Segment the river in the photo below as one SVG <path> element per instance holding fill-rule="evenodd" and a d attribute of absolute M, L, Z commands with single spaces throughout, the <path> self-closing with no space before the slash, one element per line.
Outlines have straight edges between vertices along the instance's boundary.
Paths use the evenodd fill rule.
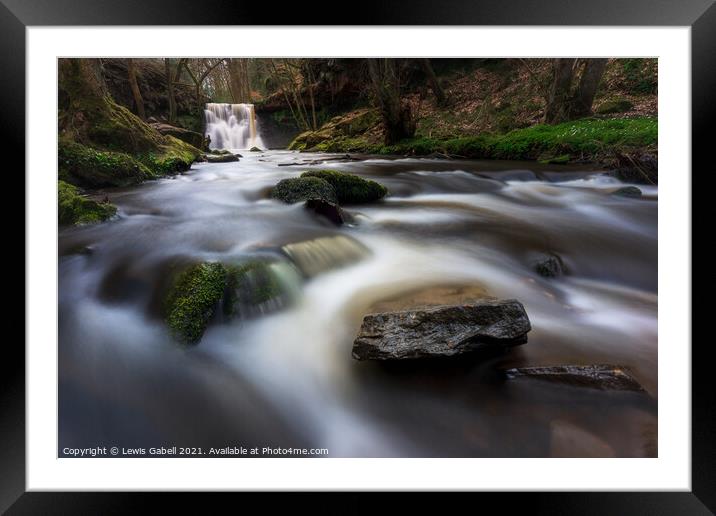
<path fill-rule="evenodd" d="M 245 152 L 238 163 L 194 164 L 188 173 L 132 187 L 102 191 L 118 206 L 118 218 L 104 224 L 60 229 L 59 239 L 59 448 L 101 445 L 135 447 L 153 446 L 327 448 L 329 457 L 449 457 L 652 456 L 656 455 L 657 341 L 657 188 L 640 186 L 645 195 L 638 199 L 610 195 L 623 184 L 586 166 L 540 165 L 535 163 L 376 157 L 308 166 L 277 166 L 331 156 L 283 151 Z M 244 320 L 212 323 L 197 346 L 184 347 L 171 340 L 162 321 L 160 296 L 170 265 L 178 261 L 229 260 L 255 255 L 273 255 L 283 245 L 331 235 L 347 235 L 370 250 L 359 262 L 320 273 L 305 281 L 289 277 L 294 287 L 293 302 L 280 310 Z M 533 325 L 527 344 L 500 355 L 433 363 L 386 364 L 355 361 L 350 348 L 364 314 L 380 306 L 397 306 L 411 299 L 464 300 L 478 292 L 522 301 Z M 278 181 L 313 168 L 331 168 L 364 176 L 386 185 L 391 194 L 379 204 L 347 207 L 356 220 L 351 226 L 335 227 L 294 206 L 267 199 L 267 191 Z M 498 372 L 512 366 L 615 363 L 629 368 L 649 394 L 599 391 L 532 381 L 506 381 Z M 544 251 L 560 254 L 568 274 L 546 279 L 533 272 L 533 259 Z"/>

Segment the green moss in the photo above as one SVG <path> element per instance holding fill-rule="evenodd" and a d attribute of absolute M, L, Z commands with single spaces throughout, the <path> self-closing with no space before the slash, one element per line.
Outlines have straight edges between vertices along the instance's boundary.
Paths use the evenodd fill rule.
<path fill-rule="evenodd" d="M 263 150 L 255 146 L 254 146 L 249 149 L 250 152 L 263 152 Z"/>
<path fill-rule="evenodd" d="M 596 108 L 595 112 L 599 114 L 607 114 L 620 113 L 628 111 L 633 108 L 633 104 L 629 100 L 621 98 L 616 99 L 608 100 L 602 103 Z"/>
<path fill-rule="evenodd" d="M 228 317 L 246 315 L 260 310 L 259 306 L 282 296 L 283 290 L 279 281 L 267 262 L 255 260 L 236 265 L 227 266 L 227 281 L 223 307 L 224 315 Z"/>
<path fill-rule="evenodd" d="M 61 180 L 58 183 L 58 220 L 61 225 L 84 224 L 88 224 L 100 222 L 108 219 L 116 214 L 116 207 L 109 203 L 99 203 L 88 198 L 80 194 L 77 188 Z"/>
<path fill-rule="evenodd" d="M 383 198 L 388 192 L 387 188 L 376 182 L 354 175 L 332 170 L 318 170 L 304 172 L 300 178 L 318 178 L 328 182 L 334 188 L 339 203 L 355 204 L 373 202 Z"/>
<path fill-rule="evenodd" d="M 339 201 L 335 189 L 329 182 L 322 178 L 314 177 L 302 177 L 298 178 L 291 178 L 282 180 L 271 190 L 271 197 L 282 201 L 288 204 L 303 202 L 312 199 L 320 199 L 335 203 Z"/>
<path fill-rule="evenodd" d="M 84 110 L 85 113 L 89 113 L 89 125 L 87 131 L 87 137 L 94 146 L 108 149 L 137 154 L 153 150 L 164 144 L 165 138 L 153 128 L 144 122 L 125 107 L 117 104 L 110 99 L 105 98 L 105 103 L 95 110 Z"/>
<path fill-rule="evenodd" d="M 182 343 L 197 343 L 201 338 L 206 327 L 221 299 L 226 285 L 227 272 L 223 265 L 219 263 L 205 262 L 189 268 L 179 276 L 166 301 L 166 322 L 173 336 Z"/>
<path fill-rule="evenodd" d="M 152 152 L 142 155 L 139 159 L 156 175 L 162 175 L 173 174 L 188 170 L 194 161 L 202 153 L 199 149 L 177 138 L 167 135 L 166 138 L 166 144 L 161 145 L 158 152 Z"/>
<path fill-rule="evenodd" d="M 502 135 L 494 135 L 490 134 L 449 139 L 417 138 L 400 142 L 396 145 L 380 147 L 377 151 L 383 154 L 402 154 L 425 155 L 438 152 L 469 158 L 490 159 L 536 160 L 544 155 L 561 157 L 568 154 L 572 158 L 590 159 L 616 151 L 642 148 L 658 144 L 658 123 L 656 118 L 633 118 L 631 119 L 584 119 L 556 125 L 538 125 L 523 129 L 518 129 Z"/>
<path fill-rule="evenodd" d="M 155 174 L 145 165 L 126 153 L 98 150 L 63 138 L 59 140 L 58 155 L 58 164 L 60 179 L 85 187 L 125 186 L 138 183 L 145 180 L 154 178 Z"/>

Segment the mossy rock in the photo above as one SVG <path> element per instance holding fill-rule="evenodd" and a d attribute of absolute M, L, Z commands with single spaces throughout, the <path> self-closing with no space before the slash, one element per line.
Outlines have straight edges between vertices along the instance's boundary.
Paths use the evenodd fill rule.
<path fill-rule="evenodd" d="M 76 187 L 61 180 L 58 183 L 58 220 L 61 225 L 86 224 L 90 224 L 100 222 L 108 219 L 116 214 L 116 207 L 109 203 L 99 203 L 81 195 Z"/>
<path fill-rule="evenodd" d="M 93 112 L 94 116 L 90 116 L 90 124 L 87 130 L 87 136 L 94 145 L 120 151 L 135 153 L 140 153 L 152 150 L 164 143 L 164 136 L 144 122 L 125 107 L 117 104 L 113 101 L 107 99 L 104 108 Z"/>
<path fill-rule="evenodd" d="M 167 135 L 165 144 L 161 145 L 157 153 L 150 153 L 140 157 L 153 173 L 160 176 L 170 174 L 174 174 L 188 170 L 193 162 L 202 154 L 199 149 L 177 138 Z"/>
<path fill-rule="evenodd" d="M 214 154 L 210 153 L 205 155 L 207 162 L 212 163 L 218 163 L 235 162 L 240 161 L 238 157 L 230 153 Z"/>
<path fill-rule="evenodd" d="M 180 274 L 169 294 L 166 301 L 166 322 L 174 338 L 183 343 L 194 344 L 200 340 L 208 323 L 213 316 L 224 293 L 227 281 L 227 270 L 222 264 L 213 262 L 203 262 L 189 268 Z"/>
<path fill-rule="evenodd" d="M 288 204 L 303 202 L 312 199 L 319 199 L 334 203 L 338 203 L 336 192 L 331 184 L 327 181 L 321 178 L 315 177 L 302 177 L 296 178 L 290 178 L 279 181 L 271 192 L 271 197 L 282 201 Z"/>
<path fill-rule="evenodd" d="M 250 152 L 263 152 L 263 150 L 255 146 L 254 146 L 249 149 Z"/>
<path fill-rule="evenodd" d="M 628 111 L 633 108 L 633 103 L 626 99 L 618 99 L 608 100 L 599 105 L 596 109 L 595 112 L 599 114 L 607 114 L 620 113 Z"/>
<path fill-rule="evenodd" d="M 334 188 L 339 204 L 357 204 L 374 202 L 383 198 L 388 192 L 387 188 L 380 184 L 374 181 L 365 179 L 358 176 L 333 170 L 318 170 L 305 172 L 299 177 L 304 178 L 319 178 L 329 183 Z"/>
<path fill-rule="evenodd" d="M 58 150 L 58 164 L 60 179 L 79 186 L 90 187 L 124 186 L 138 183 L 157 176 L 145 165 L 128 154 L 119 152 L 102 151 L 65 139 L 60 139 Z"/>
<path fill-rule="evenodd" d="M 284 305 L 286 301 L 286 296 L 278 277 L 271 263 L 261 260 L 252 260 L 236 265 L 226 265 L 227 277 L 225 294 L 223 300 L 223 314 L 229 319 L 236 317 L 245 318 L 274 310 Z"/>
<path fill-rule="evenodd" d="M 639 188 L 632 186 L 628 186 L 619 188 L 612 193 L 612 195 L 621 197 L 634 198 L 639 198 L 642 196 L 642 192 Z"/>
<path fill-rule="evenodd" d="M 296 150 L 301 151 L 307 149 L 307 141 L 310 136 L 314 132 L 310 131 L 305 131 L 294 138 L 294 140 L 288 145 L 288 150 Z"/>

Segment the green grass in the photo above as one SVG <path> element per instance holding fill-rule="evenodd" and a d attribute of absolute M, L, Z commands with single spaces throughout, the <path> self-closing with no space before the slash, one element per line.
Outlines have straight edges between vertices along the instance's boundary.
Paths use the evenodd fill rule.
<path fill-rule="evenodd" d="M 418 138 L 403 141 L 395 145 L 378 147 L 365 150 L 382 154 L 404 154 L 425 155 L 437 152 L 470 158 L 531 160 L 542 159 L 546 156 L 561 156 L 569 155 L 571 159 L 589 159 L 614 150 L 626 150 L 651 146 L 658 142 L 657 118 L 634 118 L 632 119 L 586 119 L 555 125 L 538 125 L 523 129 L 517 129 L 501 135 L 487 134 L 483 135 L 448 139 Z"/>

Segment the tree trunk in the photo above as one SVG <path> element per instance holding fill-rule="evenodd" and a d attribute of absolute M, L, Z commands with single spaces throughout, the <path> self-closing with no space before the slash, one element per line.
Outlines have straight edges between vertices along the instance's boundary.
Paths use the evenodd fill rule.
<path fill-rule="evenodd" d="M 447 99 L 443 89 L 440 85 L 428 58 L 422 58 L 420 62 L 427 79 L 428 83 L 436 98 L 437 104 L 444 107 L 447 103 Z"/>
<path fill-rule="evenodd" d="M 240 59 L 234 58 L 228 60 L 229 76 L 229 84 L 232 98 L 235 103 L 243 103 L 250 102 L 250 95 L 248 77 L 248 69 L 245 59 Z"/>
<path fill-rule="evenodd" d="M 592 105 L 599 85 L 607 64 L 608 59 L 585 59 L 585 66 L 577 88 L 574 94 L 571 106 L 570 119 L 578 118 L 588 116 L 592 114 Z"/>
<path fill-rule="evenodd" d="M 385 145 L 391 145 L 403 139 L 412 137 L 415 132 L 415 122 L 409 104 L 401 102 L 400 87 L 396 59 L 368 59 L 368 68 L 374 95 L 382 116 L 385 135 Z"/>
<path fill-rule="evenodd" d="M 143 101 L 136 77 L 136 71 L 133 59 L 129 58 L 127 60 L 128 80 L 132 93 L 138 116 L 142 119 L 146 119 Z"/>
<path fill-rule="evenodd" d="M 568 120 L 570 115 L 571 89 L 574 72 L 575 59 L 564 59 L 560 58 L 553 61 L 553 77 L 551 89 L 545 113 L 545 122 L 549 124 L 556 124 Z"/>
<path fill-rule="evenodd" d="M 167 85 L 167 91 L 169 108 L 168 117 L 169 122 L 172 123 L 176 120 L 177 112 L 176 101 L 174 87 L 174 75 L 170 60 L 171 59 L 166 58 L 164 59 L 165 65 L 165 69 Z"/>

